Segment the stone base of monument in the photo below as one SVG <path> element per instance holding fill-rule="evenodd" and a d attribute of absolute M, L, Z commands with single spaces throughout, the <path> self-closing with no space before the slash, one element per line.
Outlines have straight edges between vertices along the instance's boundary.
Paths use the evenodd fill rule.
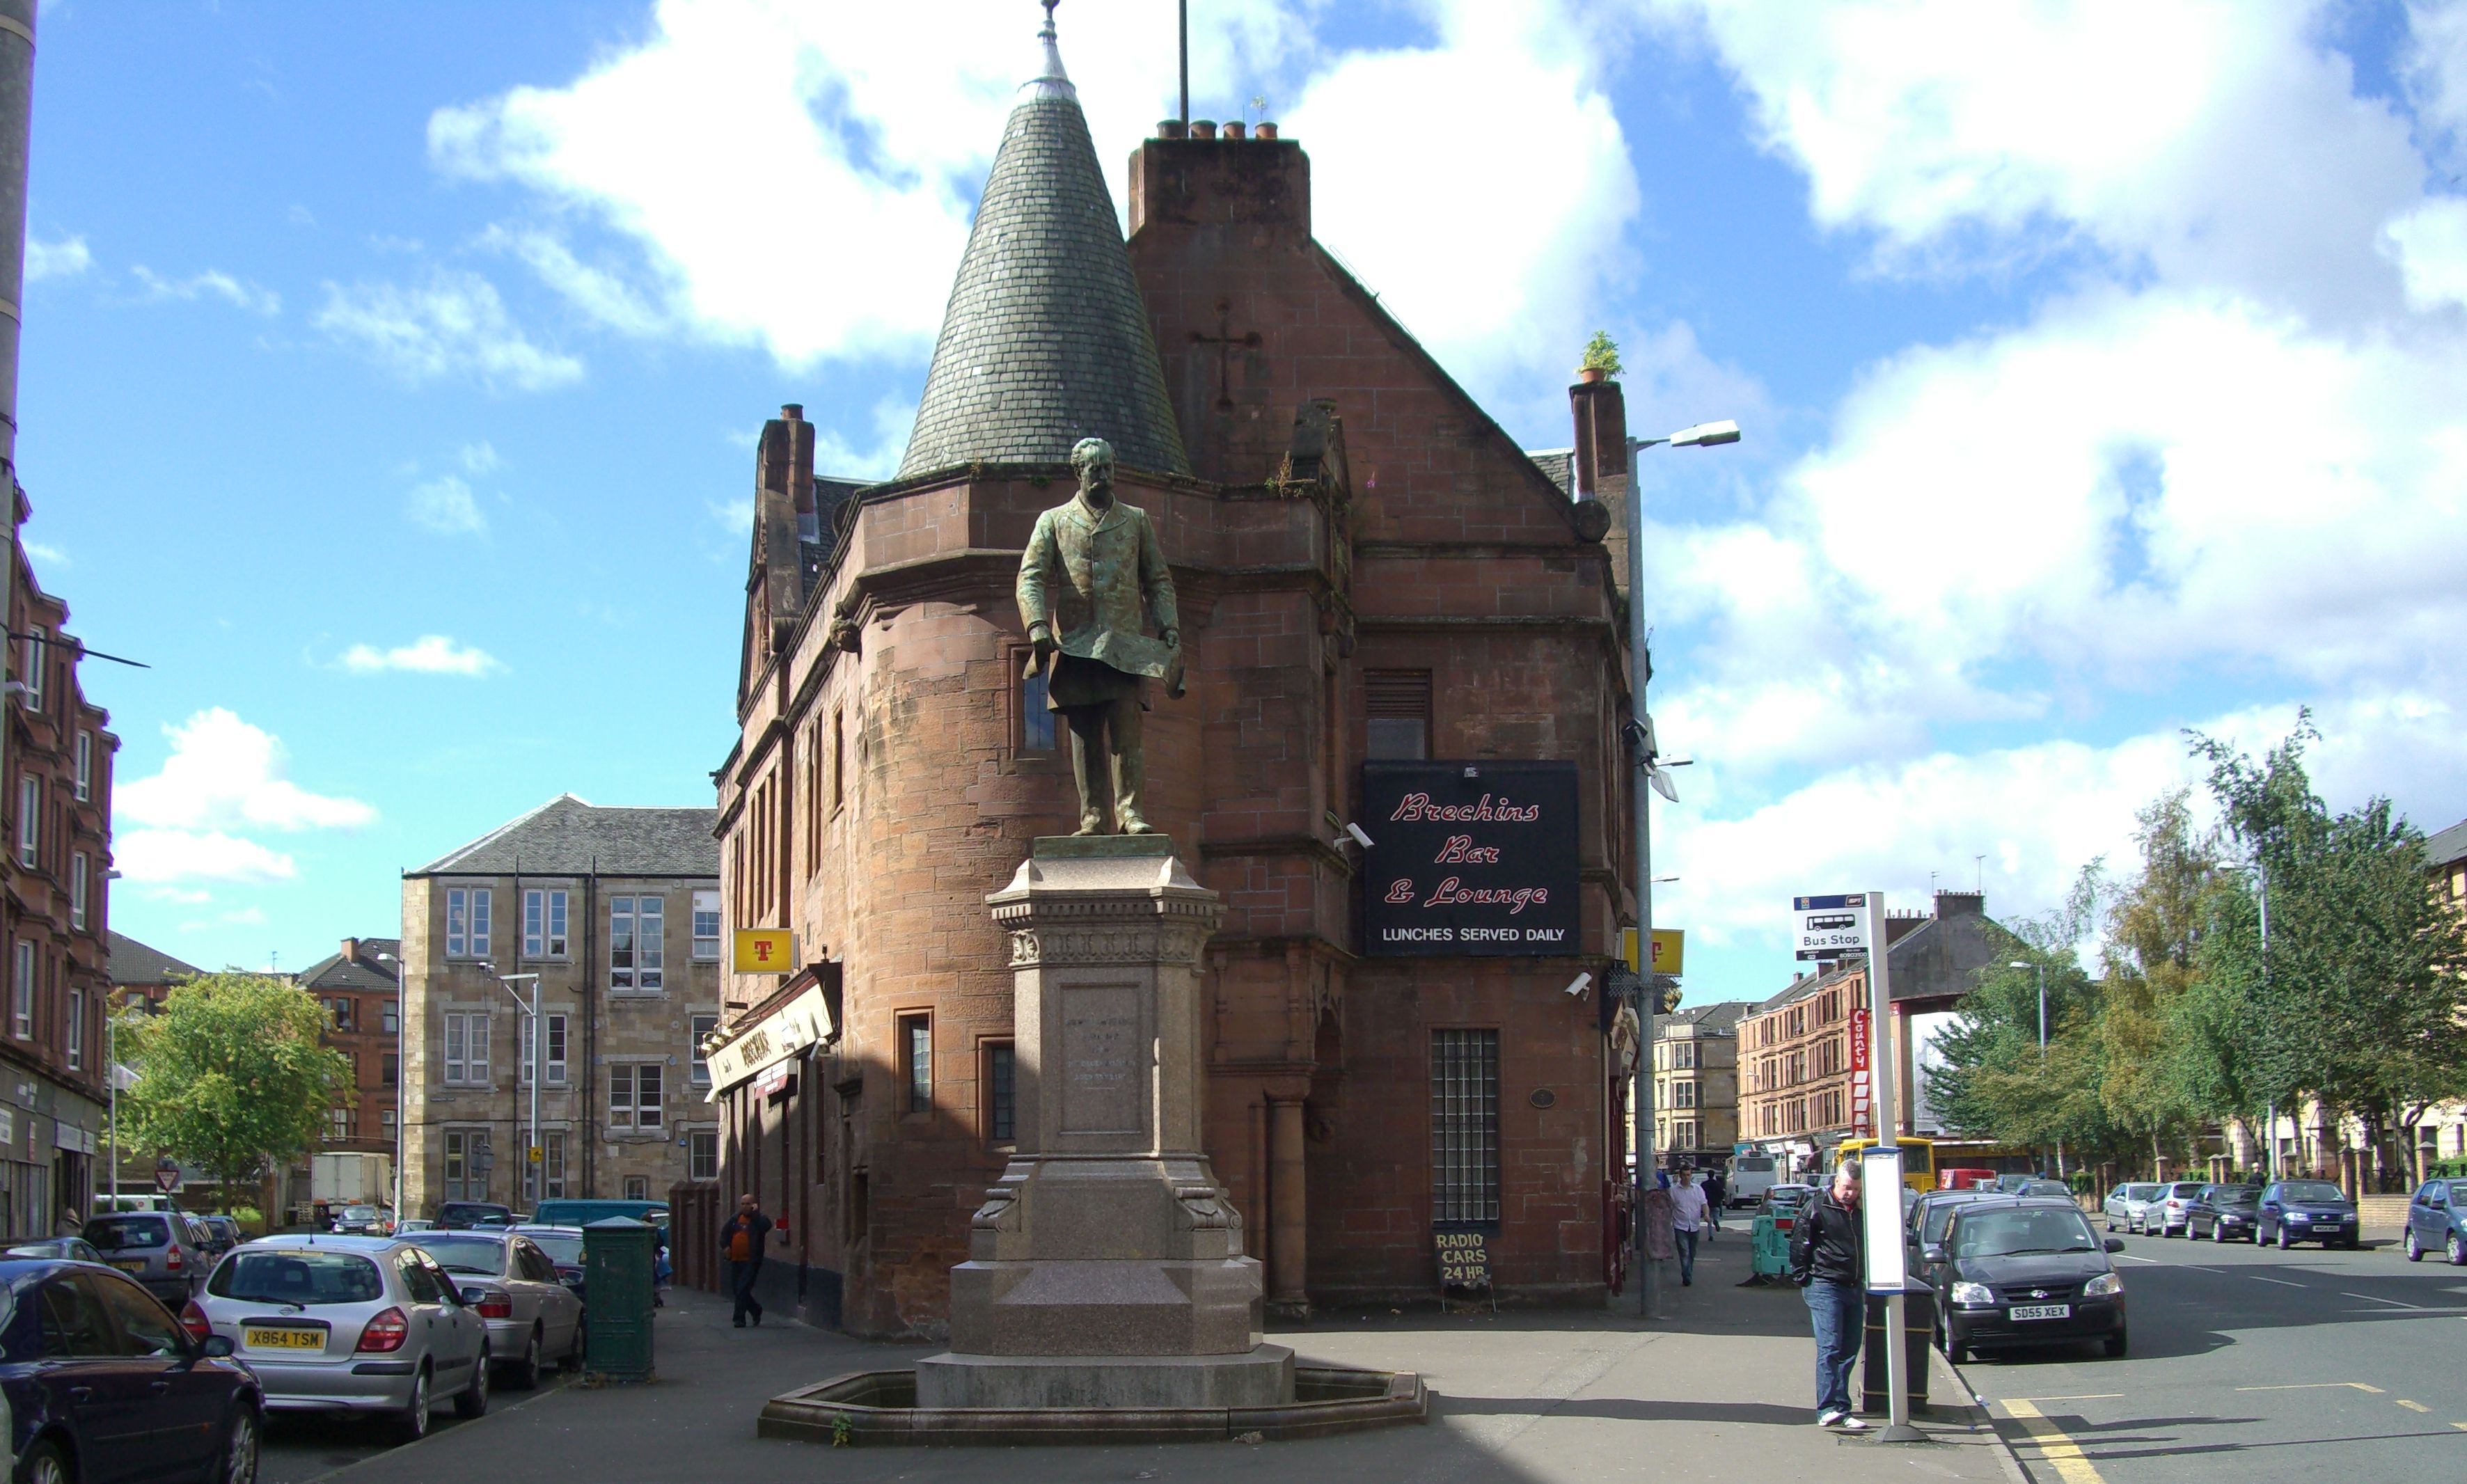
<path fill-rule="evenodd" d="M 1270 1405 L 1164 1407 L 1133 1406 L 923 1407 L 917 1405 L 917 1371 L 903 1369 L 850 1373 L 774 1397 L 758 1414 L 758 1436 L 823 1444 L 958 1446 L 985 1445 L 1200 1442 L 1237 1439 L 1292 1440 L 1427 1421 L 1430 1398 L 1420 1378 L 1414 1373 L 1291 1363 L 1292 1397 Z"/>
<path fill-rule="evenodd" d="M 918 1405 L 930 1408 L 1106 1408 L 1170 1409 L 1253 1407 L 1280 1405 L 1294 1397 L 1294 1353 L 1285 1346 L 1262 1342 L 1245 1355 L 1047 1356 L 939 1354 L 921 1360 L 915 1371 Z"/>

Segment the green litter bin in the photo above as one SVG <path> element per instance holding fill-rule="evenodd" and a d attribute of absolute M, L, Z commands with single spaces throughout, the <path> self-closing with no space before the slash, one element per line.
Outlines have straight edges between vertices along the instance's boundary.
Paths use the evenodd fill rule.
<path fill-rule="evenodd" d="M 653 1370 L 653 1317 L 658 1228 L 631 1218 L 612 1217 L 583 1226 L 586 1306 L 586 1369 L 592 1376 L 618 1381 L 647 1381 Z"/>

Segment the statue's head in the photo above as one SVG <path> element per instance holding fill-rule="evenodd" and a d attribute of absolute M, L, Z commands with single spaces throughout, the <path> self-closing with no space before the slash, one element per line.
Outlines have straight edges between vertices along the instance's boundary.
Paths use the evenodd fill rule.
<path fill-rule="evenodd" d="M 1088 438 L 1078 441 L 1072 450 L 1071 461 L 1083 491 L 1110 490 L 1113 481 L 1115 462 L 1115 453 L 1111 443 L 1099 438 Z"/>

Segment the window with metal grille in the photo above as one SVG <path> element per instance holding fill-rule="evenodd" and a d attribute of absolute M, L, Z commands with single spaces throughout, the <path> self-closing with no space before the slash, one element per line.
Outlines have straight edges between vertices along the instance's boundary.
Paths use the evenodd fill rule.
<path fill-rule="evenodd" d="M 1367 716 L 1366 754 L 1369 759 L 1416 760 L 1430 757 L 1432 676 L 1429 670 L 1369 670 L 1363 675 Z"/>
<path fill-rule="evenodd" d="M 985 1046 L 985 1085 L 986 1139 L 992 1143 L 1007 1144 L 1015 1142 L 1015 1052 L 1011 1042 L 990 1042 Z"/>
<path fill-rule="evenodd" d="M 923 1014 L 898 1016 L 897 1026 L 902 1076 L 906 1091 L 906 1113 L 928 1113 L 933 1107 L 932 1035 L 930 1016 Z"/>
<path fill-rule="evenodd" d="M 1500 1214 L 1498 1114 L 1499 1084 L 1499 1032 L 1486 1029 L 1444 1029 L 1432 1031 L 1431 1070 L 1433 1219 L 1436 1223 L 1496 1222 Z"/>

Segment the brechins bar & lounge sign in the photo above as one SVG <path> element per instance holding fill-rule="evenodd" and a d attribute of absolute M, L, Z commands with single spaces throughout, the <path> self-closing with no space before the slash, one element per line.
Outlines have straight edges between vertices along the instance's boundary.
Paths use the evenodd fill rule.
<path fill-rule="evenodd" d="M 1577 770 L 1572 762 L 1376 762 L 1364 764 L 1364 831 L 1370 836 L 1364 879 L 1366 953 L 1374 956 L 1566 956 L 1579 953 Z"/>

